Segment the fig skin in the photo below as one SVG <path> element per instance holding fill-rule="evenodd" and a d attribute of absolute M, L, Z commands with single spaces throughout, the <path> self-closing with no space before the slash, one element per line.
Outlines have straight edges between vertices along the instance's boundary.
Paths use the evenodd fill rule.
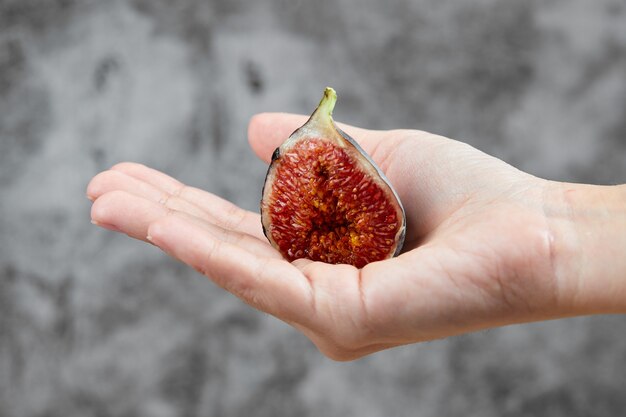
<path fill-rule="evenodd" d="M 274 151 L 262 191 L 261 216 L 263 231 L 271 244 L 289 261 L 304 258 L 330 263 L 350 264 L 360 268 L 371 262 L 390 258 L 399 254 L 404 242 L 406 227 L 406 216 L 399 197 L 384 174 L 357 142 L 335 125 L 332 119 L 332 111 L 337 99 L 335 91 L 328 86 L 318 106 L 306 123 L 291 134 L 289 138 Z"/>

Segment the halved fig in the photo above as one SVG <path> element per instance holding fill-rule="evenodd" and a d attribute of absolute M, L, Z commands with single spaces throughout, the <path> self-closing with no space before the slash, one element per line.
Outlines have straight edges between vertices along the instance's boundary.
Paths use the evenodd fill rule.
<path fill-rule="evenodd" d="M 332 112 L 337 99 L 335 91 L 331 88 L 326 88 L 322 100 L 307 122 L 293 133 L 283 144 L 274 151 L 262 192 L 261 211 L 263 230 L 270 243 L 289 261 L 302 258 L 334 264 L 349 264 L 360 268 L 371 262 L 383 260 L 398 255 L 404 242 L 406 223 L 404 210 L 396 192 L 380 169 L 355 141 L 335 125 L 332 119 Z"/>

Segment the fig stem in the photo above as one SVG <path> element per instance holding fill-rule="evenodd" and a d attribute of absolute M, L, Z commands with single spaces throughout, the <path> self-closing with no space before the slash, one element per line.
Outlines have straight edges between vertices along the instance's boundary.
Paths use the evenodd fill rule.
<path fill-rule="evenodd" d="M 337 95 L 335 90 L 330 87 L 326 87 L 322 98 L 315 112 L 315 116 L 322 118 L 328 118 L 332 121 L 332 113 L 336 103 L 337 99 Z"/>

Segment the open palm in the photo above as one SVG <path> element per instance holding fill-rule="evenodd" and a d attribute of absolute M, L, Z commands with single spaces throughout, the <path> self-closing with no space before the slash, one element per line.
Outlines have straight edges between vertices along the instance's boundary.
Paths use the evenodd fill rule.
<path fill-rule="evenodd" d="M 332 265 L 306 260 L 287 262 L 267 241 L 262 232 L 259 214 L 246 211 L 212 194 L 185 185 L 162 173 L 138 164 L 122 163 L 94 177 L 88 187 L 88 196 L 93 200 L 92 217 L 94 223 L 152 243 L 174 257 L 188 264 L 252 306 L 284 320 L 307 335 L 323 353 L 334 359 L 348 360 L 390 347 L 501 325 L 554 317 L 562 294 L 554 270 L 550 229 L 544 210 L 544 197 L 551 183 L 524 173 L 465 144 L 419 131 L 405 130 L 379 132 L 340 126 L 354 137 L 381 167 L 400 196 L 407 214 L 407 236 L 403 253 L 395 258 L 370 264 L 361 269 L 346 265 Z M 281 114 L 263 114 L 253 117 L 249 129 L 250 144 L 260 158 L 268 162 L 273 150 L 307 119 L 301 116 Z"/>

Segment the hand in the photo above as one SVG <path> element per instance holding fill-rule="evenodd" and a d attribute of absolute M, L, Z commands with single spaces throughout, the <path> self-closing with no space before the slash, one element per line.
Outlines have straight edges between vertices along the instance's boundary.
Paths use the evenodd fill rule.
<path fill-rule="evenodd" d="M 407 214 L 407 235 L 403 253 L 396 258 L 370 264 L 360 270 L 348 265 L 331 265 L 307 260 L 285 261 L 263 236 L 259 214 L 246 211 L 214 195 L 183 184 L 165 174 L 135 163 L 122 163 L 94 177 L 88 187 L 88 196 L 93 200 L 92 219 L 96 224 L 151 243 L 202 273 L 255 308 L 278 317 L 304 333 L 326 355 L 337 360 L 349 360 L 387 348 L 503 325 L 595 312 L 581 293 L 581 280 L 576 268 L 579 251 L 568 237 L 576 233 L 567 218 L 568 208 L 561 205 L 564 185 L 536 178 L 462 143 L 415 130 L 370 131 L 342 125 L 342 129 L 356 139 L 384 171 L 401 198 Z M 298 115 L 264 114 L 253 117 L 249 127 L 249 142 L 258 156 L 268 163 L 274 149 L 307 119 Z"/>

